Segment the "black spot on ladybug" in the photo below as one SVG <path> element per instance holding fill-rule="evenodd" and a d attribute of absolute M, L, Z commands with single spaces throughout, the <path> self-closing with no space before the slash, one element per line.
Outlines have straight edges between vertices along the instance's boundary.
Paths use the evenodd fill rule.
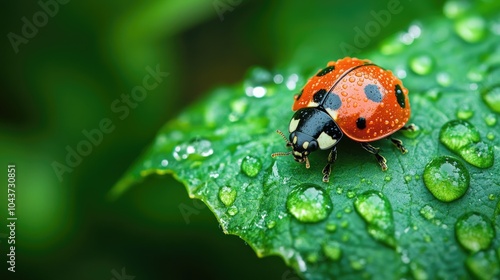
<path fill-rule="evenodd" d="M 316 75 L 318 77 L 324 76 L 325 75 L 329 73 L 335 69 L 335 67 L 333 66 L 329 66 L 319 71 Z"/>
<path fill-rule="evenodd" d="M 367 98 L 373 101 L 378 103 L 382 101 L 382 95 L 379 90 L 377 86 L 374 84 L 370 84 L 366 86 L 365 85 L 364 91 Z"/>
<path fill-rule="evenodd" d="M 315 94 L 314 92 L 313 98 L 313 101 L 316 103 L 320 103 L 322 102 L 324 98 L 327 93 L 328 92 L 324 89 L 322 89 L 318 90 Z"/>
<path fill-rule="evenodd" d="M 359 117 L 356 121 L 356 125 L 358 129 L 362 129 L 366 128 L 366 119 L 362 117 Z"/>
<path fill-rule="evenodd" d="M 339 96 L 336 94 L 332 92 L 328 94 L 328 95 L 323 103 L 323 105 L 326 109 L 337 110 L 341 107 L 342 103 L 342 102 Z"/>
<path fill-rule="evenodd" d="M 400 85 L 398 84 L 396 84 L 395 89 L 395 93 L 397 100 L 398 104 L 403 108 L 405 108 L 405 97 Z"/>

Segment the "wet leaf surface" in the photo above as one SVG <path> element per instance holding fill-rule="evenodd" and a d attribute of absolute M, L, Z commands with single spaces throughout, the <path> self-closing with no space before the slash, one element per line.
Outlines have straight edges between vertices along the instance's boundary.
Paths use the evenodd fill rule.
<path fill-rule="evenodd" d="M 273 152 L 286 151 L 285 143 L 274 130 L 287 131 L 294 96 L 312 73 L 300 73 L 283 70 L 270 71 L 260 68 L 253 68 L 241 84 L 216 90 L 163 127 L 152 144 L 117 184 L 110 194 L 113 198 L 151 174 L 171 174 L 185 185 L 190 198 L 202 200 L 213 212 L 225 233 L 239 236 L 253 248 L 258 256 L 279 255 L 302 276 L 309 279 L 322 279 L 342 276 L 346 279 L 387 279 L 410 278 L 421 279 L 483 277 L 499 277 L 500 227 L 498 223 L 500 188 L 498 104 L 497 92 L 500 85 L 500 46 L 499 13 L 483 7 L 460 10 L 451 2 L 445 5 L 445 17 L 416 23 L 403 32 L 383 41 L 380 49 L 357 56 L 369 59 L 397 75 L 409 90 L 412 109 L 411 121 L 419 127 L 415 133 L 396 133 L 409 151 L 404 156 L 388 141 L 382 140 L 374 143 L 388 160 L 389 170 L 382 172 L 375 159 L 357 144 L 345 138 L 338 145 L 338 159 L 334 166 L 329 183 L 322 183 L 322 171 L 329 151 L 317 151 L 310 157 L 311 169 L 306 168 L 289 157 L 271 158 Z M 470 176 L 470 183 L 464 194 L 451 202 L 440 201 L 425 186 L 423 176 L 426 164 L 444 155 L 463 165 Z M 479 134 L 481 147 L 471 149 L 465 153 L 457 153 L 443 144 L 461 139 L 440 139 L 440 132 L 447 123 L 459 119 L 469 122 Z M 493 227 L 487 230 L 488 242 L 473 239 L 479 234 L 466 234 L 468 244 L 479 244 L 472 253 L 457 240 L 455 229 L 458 219 L 472 213 L 482 218 Z M 467 230 L 460 224 L 460 234 Z M 486 156 L 487 164 L 481 162 Z"/>

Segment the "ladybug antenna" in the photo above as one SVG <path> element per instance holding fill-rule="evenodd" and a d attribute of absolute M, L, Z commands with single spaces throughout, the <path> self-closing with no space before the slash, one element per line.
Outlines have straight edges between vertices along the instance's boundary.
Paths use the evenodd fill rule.
<path fill-rule="evenodd" d="M 276 130 L 276 131 L 286 142 L 286 146 L 291 148 L 292 144 L 280 130 Z M 271 155 L 273 158 L 279 156 L 287 156 L 291 154 L 292 152 L 293 151 L 290 151 L 286 152 L 278 152 L 274 153 Z"/>
<path fill-rule="evenodd" d="M 283 133 L 283 132 L 278 129 L 278 130 L 275 131 L 285 140 L 286 144 L 287 147 L 291 147 L 292 145 L 292 144 L 286 137 Z"/>
<path fill-rule="evenodd" d="M 272 153 L 271 155 L 273 158 L 279 156 L 287 156 L 291 154 L 292 152 L 290 151 L 288 152 L 280 152 Z"/>

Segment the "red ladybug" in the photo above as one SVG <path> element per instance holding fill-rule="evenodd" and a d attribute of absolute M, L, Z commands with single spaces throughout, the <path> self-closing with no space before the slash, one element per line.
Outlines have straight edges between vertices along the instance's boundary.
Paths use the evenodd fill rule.
<path fill-rule="evenodd" d="M 347 57 L 334 62 L 329 62 L 327 66 L 310 79 L 299 94 L 295 96 L 295 101 L 292 108 L 295 112 L 289 124 L 289 141 L 279 129 L 278 131 L 293 150 L 287 153 L 273 153 L 273 157 L 292 154 L 297 162 L 305 162 L 306 168 L 310 167 L 308 155 L 318 149 L 324 150 L 331 149 L 328 158 L 328 162 L 323 171 L 323 181 L 328 183 L 331 170 L 331 166 L 335 161 L 337 156 L 336 145 L 344 134 L 349 138 L 360 143 L 363 148 L 374 155 L 383 170 L 387 169 L 386 159 L 379 152 L 379 148 L 372 146 L 369 142 L 388 137 L 404 155 L 407 151 L 401 140 L 389 136 L 400 129 L 414 129 L 413 125 L 405 126 L 411 114 L 408 92 L 399 79 L 393 75 L 391 71 L 384 69 L 367 60 Z"/>

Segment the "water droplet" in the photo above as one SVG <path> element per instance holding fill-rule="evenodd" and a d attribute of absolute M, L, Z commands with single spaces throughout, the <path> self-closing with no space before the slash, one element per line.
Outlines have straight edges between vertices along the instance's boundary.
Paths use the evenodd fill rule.
<path fill-rule="evenodd" d="M 486 251 L 481 251 L 474 254 L 468 256 L 465 262 L 466 266 L 477 279 L 498 279 L 500 272 L 500 264 L 499 255 L 492 250 Z"/>
<path fill-rule="evenodd" d="M 236 190 L 228 186 L 224 186 L 220 188 L 218 194 L 219 198 L 223 204 L 227 207 L 231 206 L 234 202 L 236 198 L 237 192 Z"/>
<path fill-rule="evenodd" d="M 385 55 L 391 55 L 399 53 L 403 50 L 405 46 L 402 42 L 391 37 L 383 42 L 381 45 L 381 53 Z"/>
<path fill-rule="evenodd" d="M 424 218 L 428 220 L 432 220 L 435 216 L 436 212 L 434 208 L 433 207 L 429 205 L 426 205 L 420 209 L 420 213 Z"/>
<path fill-rule="evenodd" d="M 260 171 L 262 167 L 262 163 L 259 159 L 252 156 L 246 156 L 242 161 L 241 165 L 241 169 L 243 173 L 250 177 L 254 177 L 257 176 Z"/>
<path fill-rule="evenodd" d="M 315 263 L 317 262 L 319 257 L 317 252 L 316 254 L 315 252 L 313 253 L 309 253 L 306 257 L 306 261 L 310 263 Z"/>
<path fill-rule="evenodd" d="M 429 276 L 422 265 L 418 263 L 414 262 L 411 262 L 413 263 L 410 263 L 410 267 L 412 275 L 415 280 L 425 280 L 429 279 Z"/>
<path fill-rule="evenodd" d="M 235 206 L 233 205 L 229 207 L 227 211 L 227 213 L 231 216 L 235 216 L 238 212 L 238 208 Z"/>
<path fill-rule="evenodd" d="M 434 61 L 429 55 L 423 54 L 415 56 L 410 60 L 410 67 L 414 73 L 421 75 L 425 75 L 429 74 L 432 70 L 434 66 Z"/>
<path fill-rule="evenodd" d="M 388 175 L 387 174 L 384 178 L 385 181 L 388 182 L 392 180 L 392 177 Z"/>
<path fill-rule="evenodd" d="M 449 202 L 453 201 L 463 196 L 469 187 L 470 177 L 469 172 L 463 164 L 454 158 L 447 156 L 443 156 L 432 159 L 424 168 L 423 179 L 424 183 L 429 191 L 440 201 Z"/>
<path fill-rule="evenodd" d="M 445 16 L 451 19 L 454 19 L 459 17 L 465 14 L 470 8 L 470 3 L 465 1 L 449 1 L 444 4 L 443 8 L 443 12 Z"/>
<path fill-rule="evenodd" d="M 331 212 L 333 207 L 333 205 L 329 196 L 326 191 L 317 185 L 307 183 L 298 186 L 293 189 L 288 196 L 286 205 L 289 212 L 298 220 L 302 222 L 311 223 L 318 222 L 326 219 Z"/>
<path fill-rule="evenodd" d="M 458 151 L 464 160 L 470 164 L 480 168 L 488 168 L 492 166 L 494 161 L 494 156 L 493 147 L 482 141 L 475 143 L 470 143 Z"/>
<path fill-rule="evenodd" d="M 248 76 L 243 85 L 245 90 L 246 95 L 252 97 L 261 98 L 265 96 L 267 92 L 267 86 L 273 83 L 273 76 L 268 70 L 261 68 L 257 67 L 250 70 Z"/>
<path fill-rule="evenodd" d="M 351 199 L 355 197 L 356 195 L 355 191 L 349 190 L 346 194 L 347 198 Z"/>
<path fill-rule="evenodd" d="M 346 220 L 345 220 L 341 222 L 340 225 L 342 228 L 347 228 L 349 226 L 349 222 Z"/>
<path fill-rule="evenodd" d="M 216 171 L 210 171 L 209 173 L 209 177 L 212 178 L 217 178 L 221 175 Z"/>
<path fill-rule="evenodd" d="M 476 142 L 480 141 L 480 136 L 478 131 L 473 125 L 468 122 L 461 120 L 453 120 L 444 124 L 441 128 L 439 138 L 441 142 L 448 148 L 453 151 L 457 152 L 463 147 L 472 142 Z"/>
<path fill-rule="evenodd" d="M 473 110 L 469 104 L 462 104 L 457 110 L 456 115 L 458 119 L 465 120 L 469 119 L 474 115 L 474 111 Z"/>
<path fill-rule="evenodd" d="M 211 142 L 205 139 L 195 139 L 195 140 L 177 145 L 174 149 L 173 155 L 175 159 L 179 161 L 187 159 L 189 157 L 195 160 L 200 160 L 205 158 L 213 154 L 213 150 L 211 146 Z"/>
<path fill-rule="evenodd" d="M 337 187 L 336 190 L 337 194 L 342 194 L 343 192 L 343 188 L 341 187 Z"/>
<path fill-rule="evenodd" d="M 404 178 L 405 182 L 407 183 L 411 181 L 412 177 L 409 175 L 405 175 Z"/>
<path fill-rule="evenodd" d="M 332 243 L 327 243 L 322 246 L 323 252 L 325 256 L 329 259 L 333 261 L 339 261 L 342 255 L 342 251 L 340 247 L 340 244 L 336 242 L 330 242 Z"/>
<path fill-rule="evenodd" d="M 330 232 L 335 232 L 337 228 L 337 225 L 334 223 L 328 223 L 326 226 L 326 230 Z"/>
<path fill-rule="evenodd" d="M 455 231 L 457 239 L 462 246 L 466 249 L 472 252 L 475 252 L 486 249 L 490 246 L 495 234 L 494 230 L 491 223 L 487 217 L 479 213 L 475 212 L 471 212 L 464 215 L 459 218 L 458 219 L 455 226 Z"/>
<path fill-rule="evenodd" d="M 247 99 L 242 98 L 233 101 L 230 103 L 230 107 L 232 111 L 229 115 L 228 117 L 230 122 L 235 122 L 241 119 L 248 107 L 248 103 Z"/>
<path fill-rule="evenodd" d="M 289 76 L 286 82 L 286 87 L 290 90 L 295 90 L 297 86 L 298 80 L 299 82 L 299 77 L 298 75 L 294 73 Z"/>
<path fill-rule="evenodd" d="M 423 239 L 424 239 L 425 242 L 430 243 L 432 241 L 432 237 L 429 235 L 424 235 Z"/>
<path fill-rule="evenodd" d="M 487 74 L 487 66 L 484 64 L 482 64 L 478 66 L 472 66 L 472 68 L 467 72 L 467 76 L 470 81 L 475 82 L 479 82 L 483 81 Z"/>
<path fill-rule="evenodd" d="M 367 224 L 368 233 L 376 240 L 381 242 L 389 246 L 394 247 L 396 243 L 394 235 L 394 229 L 395 229 L 391 204 L 383 194 L 377 191 L 368 191 L 358 196 L 354 203 L 355 209 Z"/>
<path fill-rule="evenodd" d="M 484 116 L 484 120 L 487 125 L 491 127 L 496 125 L 497 121 L 497 118 L 495 114 L 490 113 Z"/>
<path fill-rule="evenodd" d="M 492 201 L 496 200 L 496 195 L 494 194 L 489 194 L 488 197 L 489 200 Z"/>
<path fill-rule="evenodd" d="M 282 74 L 276 74 L 275 76 L 274 74 L 273 81 L 276 84 L 281 84 L 284 80 L 284 78 Z"/>
<path fill-rule="evenodd" d="M 268 229 L 271 229 L 275 227 L 276 225 L 276 221 L 272 220 L 271 220 L 267 222 L 266 225 Z"/>
<path fill-rule="evenodd" d="M 488 140 L 494 140 L 495 138 L 495 134 L 491 132 L 488 132 L 486 136 Z"/>
<path fill-rule="evenodd" d="M 500 86 L 496 86 L 494 87 L 489 89 L 483 92 L 482 96 L 483 100 L 488 107 L 492 110 L 497 113 L 500 113 Z"/>
<path fill-rule="evenodd" d="M 432 88 L 428 90 L 424 93 L 424 95 L 425 97 L 432 101 L 436 101 L 440 98 L 441 92 L 439 89 L 440 88 Z"/>
<path fill-rule="evenodd" d="M 436 80 L 438 84 L 444 87 L 447 87 L 451 85 L 452 81 L 451 76 L 446 72 L 441 72 L 436 75 Z"/>
<path fill-rule="evenodd" d="M 413 125 L 414 128 L 411 130 L 401 130 L 401 133 L 407 138 L 414 139 L 420 135 L 421 131 L 422 131 L 420 127 L 414 124 Z"/>
<path fill-rule="evenodd" d="M 468 122 L 461 120 L 453 120 L 442 126 L 440 133 L 440 141 L 448 148 L 452 151 L 458 154 L 467 162 L 479 168 L 487 168 L 493 165 L 494 158 L 493 147 L 484 142 L 480 141 L 480 135 L 476 128 Z"/>
<path fill-rule="evenodd" d="M 486 23 L 484 19 L 478 16 L 469 16 L 467 17 L 461 18 L 457 20 L 454 27 L 457 34 L 465 41 L 470 43 L 474 43 L 480 41 L 484 37 L 487 30 L 486 27 Z"/>
<path fill-rule="evenodd" d="M 350 260 L 350 264 L 352 269 L 359 271 L 363 269 L 364 268 L 366 264 L 366 260 L 362 258 L 358 259 L 353 257 Z"/>

